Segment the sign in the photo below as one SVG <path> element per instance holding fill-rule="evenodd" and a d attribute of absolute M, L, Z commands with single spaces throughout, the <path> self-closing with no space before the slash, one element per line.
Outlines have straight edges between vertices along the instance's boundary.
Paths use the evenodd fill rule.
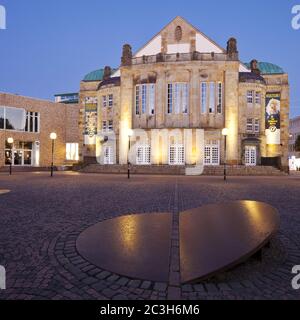
<path fill-rule="evenodd" d="M 280 145 L 281 141 L 281 119 L 280 115 L 281 109 L 281 93 L 276 92 L 278 93 L 267 93 L 266 96 L 266 135 L 267 141 L 265 142 L 269 145 Z"/>
<path fill-rule="evenodd" d="M 98 115 L 97 110 L 98 104 L 97 97 L 86 97 L 84 103 L 85 101 L 85 135 L 86 135 L 90 138 L 94 138 L 97 134 L 97 117 Z"/>

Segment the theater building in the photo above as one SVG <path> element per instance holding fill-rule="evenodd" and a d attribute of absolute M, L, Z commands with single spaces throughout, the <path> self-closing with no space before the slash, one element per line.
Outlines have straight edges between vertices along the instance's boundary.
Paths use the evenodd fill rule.
<path fill-rule="evenodd" d="M 78 162 L 80 149 L 79 146 L 79 134 L 78 130 L 79 116 L 79 104 L 69 104 L 55 103 L 48 101 L 35 99 L 4 93 L 0 93 L 0 167 L 1 171 L 6 170 L 5 166 L 9 166 L 11 162 L 14 167 L 50 167 L 52 160 L 52 142 L 49 135 L 54 132 L 58 136 L 55 141 L 54 158 L 54 166 L 68 166 Z M 8 143 L 9 138 L 13 138 L 13 144 Z"/>
<path fill-rule="evenodd" d="M 283 168 L 288 168 L 289 122 L 289 88 L 288 75 L 278 66 L 271 63 L 252 61 L 248 64 L 241 62 L 236 38 L 230 38 L 224 48 L 213 41 L 181 17 L 177 17 L 157 34 L 142 48 L 133 55 L 131 45 L 124 45 L 120 68 L 112 71 L 109 67 L 89 73 L 80 84 L 80 122 L 81 144 L 83 149 L 82 158 L 85 162 L 98 162 L 103 165 L 126 165 L 129 160 L 131 164 L 155 166 L 162 165 L 194 166 L 200 164 L 207 166 L 219 166 L 225 161 L 225 139 L 222 135 L 222 128 L 228 128 L 226 152 L 227 164 L 253 166 L 278 164 Z"/>

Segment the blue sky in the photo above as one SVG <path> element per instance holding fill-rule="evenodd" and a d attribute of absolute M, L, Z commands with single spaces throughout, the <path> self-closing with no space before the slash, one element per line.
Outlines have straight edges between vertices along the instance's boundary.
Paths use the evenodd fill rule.
<path fill-rule="evenodd" d="M 53 99 L 54 93 L 78 91 L 80 81 L 86 73 L 106 65 L 119 66 L 122 47 L 123 43 L 130 43 L 135 50 L 145 44 L 148 40 L 177 15 L 181 15 L 224 48 L 228 38 L 232 36 L 237 37 L 241 60 L 247 62 L 254 58 L 280 65 L 290 75 L 291 93 L 291 116 L 300 115 L 300 32 L 291 28 L 292 8 L 295 4 L 300 4 L 300 0 L 254 0 L 250 1 L 228 0 L 217 0 L 213 1 L 201 0 L 178 1 L 163 0 L 141 1 L 129 0 L 125 1 L 79 0 L 0 0 L 0 5 L 5 5 L 7 12 L 7 30 L 0 30 L 0 91 L 48 99 Z"/>

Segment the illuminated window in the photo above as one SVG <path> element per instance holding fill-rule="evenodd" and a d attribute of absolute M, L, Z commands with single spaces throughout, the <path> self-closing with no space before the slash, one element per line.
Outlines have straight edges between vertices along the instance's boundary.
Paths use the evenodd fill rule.
<path fill-rule="evenodd" d="M 110 165 L 114 164 L 113 155 L 113 148 L 110 146 L 105 146 L 103 151 L 104 155 L 104 164 L 106 165 Z"/>
<path fill-rule="evenodd" d="M 182 144 L 174 144 L 169 146 L 169 164 L 172 165 L 183 165 L 185 164 L 185 160 L 184 147 Z"/>
<path fill-rule="evenodd" d="M 220 163 L 220 142 L 217 140 L 210 140 L 206 141 L 204 157 L 204 161 L 205 165 L 214 166 L 219 165 Z"/>
<path fill-rule="evenodd" d="M 150 145 L 144 144 L 146 145 L 141 145 L 137 146 L 137 157 L 136 161 L 137 165 L 150 165 L 151 163 L 151 149 Z"/>
<path fill-rule="evenodd" d="M 66 160 L 73 161 L 78 161 L 79 159 L 79 144 L 77 143 L 67 143 L 66 146 Z"/>

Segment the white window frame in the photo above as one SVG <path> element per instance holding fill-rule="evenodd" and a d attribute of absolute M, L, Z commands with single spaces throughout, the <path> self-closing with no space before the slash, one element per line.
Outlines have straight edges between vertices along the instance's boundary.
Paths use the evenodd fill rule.
<path fill-rule="evenodd" d="M 254 146 L 245 146 L 245 165 L 248 166 L 256 166 L 257 164 L 257 148 Z"/>
<path fill-rule="evenodd" d="M 107 96 L 102 96 L 102 104 L 103 108 L 106 108 L 107 106 Z"/>
<path fill-rule="evenodd" d="M 218 140 L 207 140 L 205 144 L 204 164 L 204 165 L 209 166 L 219 166 L 220 164 L 220 141 Z"/>
<path fill-rule="evenodd" d="M 108 107 L 111 108 L 113 107 L 114 102 L 114 98 L 113 94 L 109 94 L 108 97 Z"/>
<path fill-rule="evenodd" d="M 256 133 L 260 133 L 260 120 L 258 119 L 254 119 L 254 132 Z"/>
<path fill-rule="evenodd" d="M 205 82 L 201 82 L 201 112 L 202 114 L 206 114 L 207 112 L 207 83 Z"/>
<path fill-rule="evenodd" d="M 253 105 L 254 101 L 254 91 L 252 90 L 248 90 L 247 93 L 247 98 L 246 96 L 247 100 L 247 104 L 249 105 Z"/>
<path fill-rule="evenodd" d="M 103 149 L 103 161 L 104 165 L 113 165 L 114 163 L 114 158 L 113 147 L 111 146 L 104 146 Z"/>
<path fill-rule="evenodd" d="M 168 83 L 168 94 L 167 99 L 168 99 L 167 103 L 168 107 L 167 113 L 170 114 L 188 114 L 189 112 L 189 84 L 186 82 L 175 82 L 173 83 Z"/>
<path fill-rule="evenodd" d="M 254 124 L 253 126 L 254 122 L 253 123 L 254 119 L 250 118 L 247 118 L 246 123 L 246 131 L 250 133 L 253 133 L 254 131 Z"/>
<path fill-rule="evenodd" d="M 138 85 L 136 85 L 135 94 L 135 111 L 136 115 L 140 115 L 140 86 Z"/>
<path fill-rule="evenodd" d="M 148 144 L 140 144 L 142 145 L 138 145 L 136 149 L 136 164 L 139 165 L 151 165 L 151 146 Z"/>
<path fill-rule="evenodd" d="M 176 165 L 180 166 L 181 165 L 185 165 L 185 149 L 183 144 L 171 144 L 169 147 L 169 165 Z"/>
<path fill-rule="evenodd" d="M 215 82 L 210 82 L 209 85 L 209 112 L 210 114 L 214 114 L 215 113 L 216 101 L 216 87 Z"/>
<path fill-rule="evenodd" d="M 140 115 L 145 114 L 154 115 L 155 113 L 155 91 L 156 85 L 155 83 L 152 83 L 148 84 L 144 84 L 136 85 L 135 90 L 135 115 Z"/>

